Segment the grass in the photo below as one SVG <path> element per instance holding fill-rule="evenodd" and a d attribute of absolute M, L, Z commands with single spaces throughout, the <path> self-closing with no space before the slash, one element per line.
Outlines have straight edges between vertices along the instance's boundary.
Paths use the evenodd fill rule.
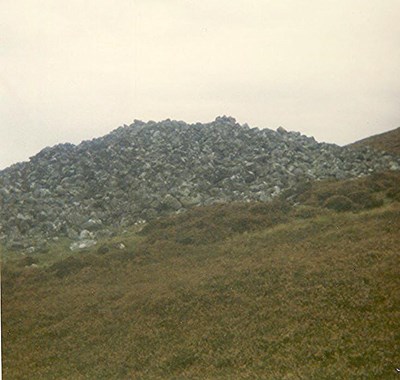
<path fill-rule="evenodd" d="M 342 194 L 350 186 L 348 181 L 308 184 L 285 196 L 294 206 L 282 199 L 268 205 L 254 203 L 221 205 L 196 209 L 187 213 L 157 220 L 140 232 L 132 231 L 100 243 L 110 249 L 100 254 L 98 248 L 75 254 L 65 252 L 65 245 L 52 246 L 46 257 L 38 257 L 38 268 L 26 267 L 21 261 L 27 257 L 11 258 L 3 252 L 2 280 L 3 379 L 340 379 L 395 379 L 400 362 L 400 274 L 399 257 L 400 203 L 391 195 L 400 182 L 397 175 L 389 173 L 379 177 L 354 181 L 351 186 L 362 189 L 379 201 L 371 207 L 361 202 L 354 210 L 337 212 L 325 207 L 327 198 Z M 121 251 L 115 245 L 122 240 L 127 248 Z"/>

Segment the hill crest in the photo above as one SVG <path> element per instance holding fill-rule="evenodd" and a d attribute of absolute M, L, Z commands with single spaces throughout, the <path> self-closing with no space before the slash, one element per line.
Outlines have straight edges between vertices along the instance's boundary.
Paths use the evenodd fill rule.
<path fill-rule="evenodd" d="M 93 241 L 98 237 L 111 235 L 113 230 L 171 213 L 179 213 L 194 206 L 236 201 L 269 201 L 283 191 L 305 180 L 318 180 L 328 178 L 342 179 L 363 176 L 376 172 L 400 168 L 400 158 L 364 147 L 356 149 L 318 142 L 297 132 L 288 132 L 281 127 L 277 130 L 250 128 L 247 124 L 241 125 L 232 117 L 222 116 L 209 123 L 188 124 L 182 121 L 166 120 L 158 123 L 153 121 L 145 123 L 136 119 L 132 125 L 120 127 L 105 136 L 76 145 L 62 144 L 43 149 L 28 162 L 15 165 L 0 172 L 0 238 L 11 248 L 33 249 L 50 239 L 64 237 L 74 240 Z"/>
<path fill-rule="evenodd" d="M 400 155 L 400 127 L 396 128 L 396 129 L 386 132 L 368 137 L 351 144 L 349 146 L 358 148 L 367 146 L 374 149 L 387 152 L 396 155 Z"/>

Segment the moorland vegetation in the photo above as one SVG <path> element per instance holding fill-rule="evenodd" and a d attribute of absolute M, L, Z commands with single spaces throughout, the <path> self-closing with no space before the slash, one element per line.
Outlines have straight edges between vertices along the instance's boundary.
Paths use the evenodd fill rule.
<path fill-rule="evenodd" d="M 195 208 L 182 214 L 163 217 L 142 226 L 130 227 L 84 251 L 71 253 L 67 243 L 61 239 L 50 246 L 48 251 L 29 255 L 2 249 L 2 334 L 4 379 L 346 379 L 396 379 L 400 348 L 400 268 L 399 264 L 400 228 L 400 172 L 389 172 L 356 179 L 300 183 L 271 202 L 236 202 Z"/>

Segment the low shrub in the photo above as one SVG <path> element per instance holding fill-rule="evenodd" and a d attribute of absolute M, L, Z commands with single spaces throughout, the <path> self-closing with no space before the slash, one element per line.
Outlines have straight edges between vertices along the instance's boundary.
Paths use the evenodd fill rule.
<path fill-rule="evenodd" d="M 387 194 L 388 197 L 395 201 L 399 201 L 400 203 L 400 188 L 392 188 L 394 189 L 390 189 Z"/>
<path fill-rule="evenodd" d="M 290 189 L 283 193 L 282 198 L 294 203 L 299 203 L 303 205 L 318 207 L 325 207 L 335 201 L 329 199 L 335 196 L 341 196 L 346 197 L 354 203 L 355 207 L 350 205 L 347 200 L 348 207 L 352 210 L 358 209 L 358 210 L 375 208 L 383 205 L 385 200 L 391 201 L 394 200 L 400 200 L 400 172 L 388 171 L 389 172 L 377 173 L 368 176 L 337 181 L 329 179 L 321 181 L 316 181 L 309 183 L 302 183 L 295 185 Z"/>
<path fill-rule="evenodd" d="M 20 260 L 18 264 L 20 267 L 31 266 L 33 264 L 38 264 L 39 262 L 40 261 L 36 258 L 32 256 L 25 256 Z"/>
<path fill-rule="evenodd" d="M 293 216 L 296 218 L 305 219 L 312 218 L 320 214 L 321 214 L 321 209 L 315 207 L 303 205 L 298 205 L 300 206 L 295 207 L 293 211 Z"/>
<path fill-rule="evenodd" d="M 49 270 L 55 274 L 56 276 L 61 278 L 78 272 L 85 267 L 89 265 L 89 263 L 85 260 L 72 256 L 69 257 L 63 260 L 57 262 L 50 266 Z"/>
<path fill-rule="evenodd" d="M 360 208 L 365 209 L 369 209 L 382 206 L 383 204 L 383 200 L 376 197 L 376 195 L 365 190 L 360 190 L 348 194 L 347 197 L 353 202 L 360 206 Z"/>
<path fill-rule="evenodd" d="M 330 197 L 325 201 L 323 206 L 326 208 L 340 212 L 355 210 L 357 209 L 357 207 L 355 203 L 349 198 L 345 196 L 341 195 L 334 195 Z"/>

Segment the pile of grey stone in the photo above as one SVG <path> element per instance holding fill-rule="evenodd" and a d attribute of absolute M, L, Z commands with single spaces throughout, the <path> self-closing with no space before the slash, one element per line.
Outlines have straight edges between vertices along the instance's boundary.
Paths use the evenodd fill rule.
<path fill-rule="evenodd" d="M 143 122 L 136 120 L 129 126 L 125 125 L 102 137 L 76 145 L 62 144 L 45 148 L 27 162 L 16 164 L 0 172 L 0 240 L 12 249 L 34 249 L 50 239 L 66 237 L 76 242 L 73 247 L 92 243 L 96 238 L 110 234 L 113 229 L 140 223 L 170 213 L 181 212 L 190 207 L 221 202 L 257 200 L 268 201 L 285 189 L 304 179 L 346 178 L 367 175 L 374 172 L 400 169 L 400 159 L 384 152 L 379 152 L 366 148 L 356 149 L 318 142 L 297 132 L 288 132 L 281 127 L 276 130 L 251 128 L 247 124 L 239 125 L 233 117 L 223 116 L 208 124 L 188 124 L 182 121 Z"/>

